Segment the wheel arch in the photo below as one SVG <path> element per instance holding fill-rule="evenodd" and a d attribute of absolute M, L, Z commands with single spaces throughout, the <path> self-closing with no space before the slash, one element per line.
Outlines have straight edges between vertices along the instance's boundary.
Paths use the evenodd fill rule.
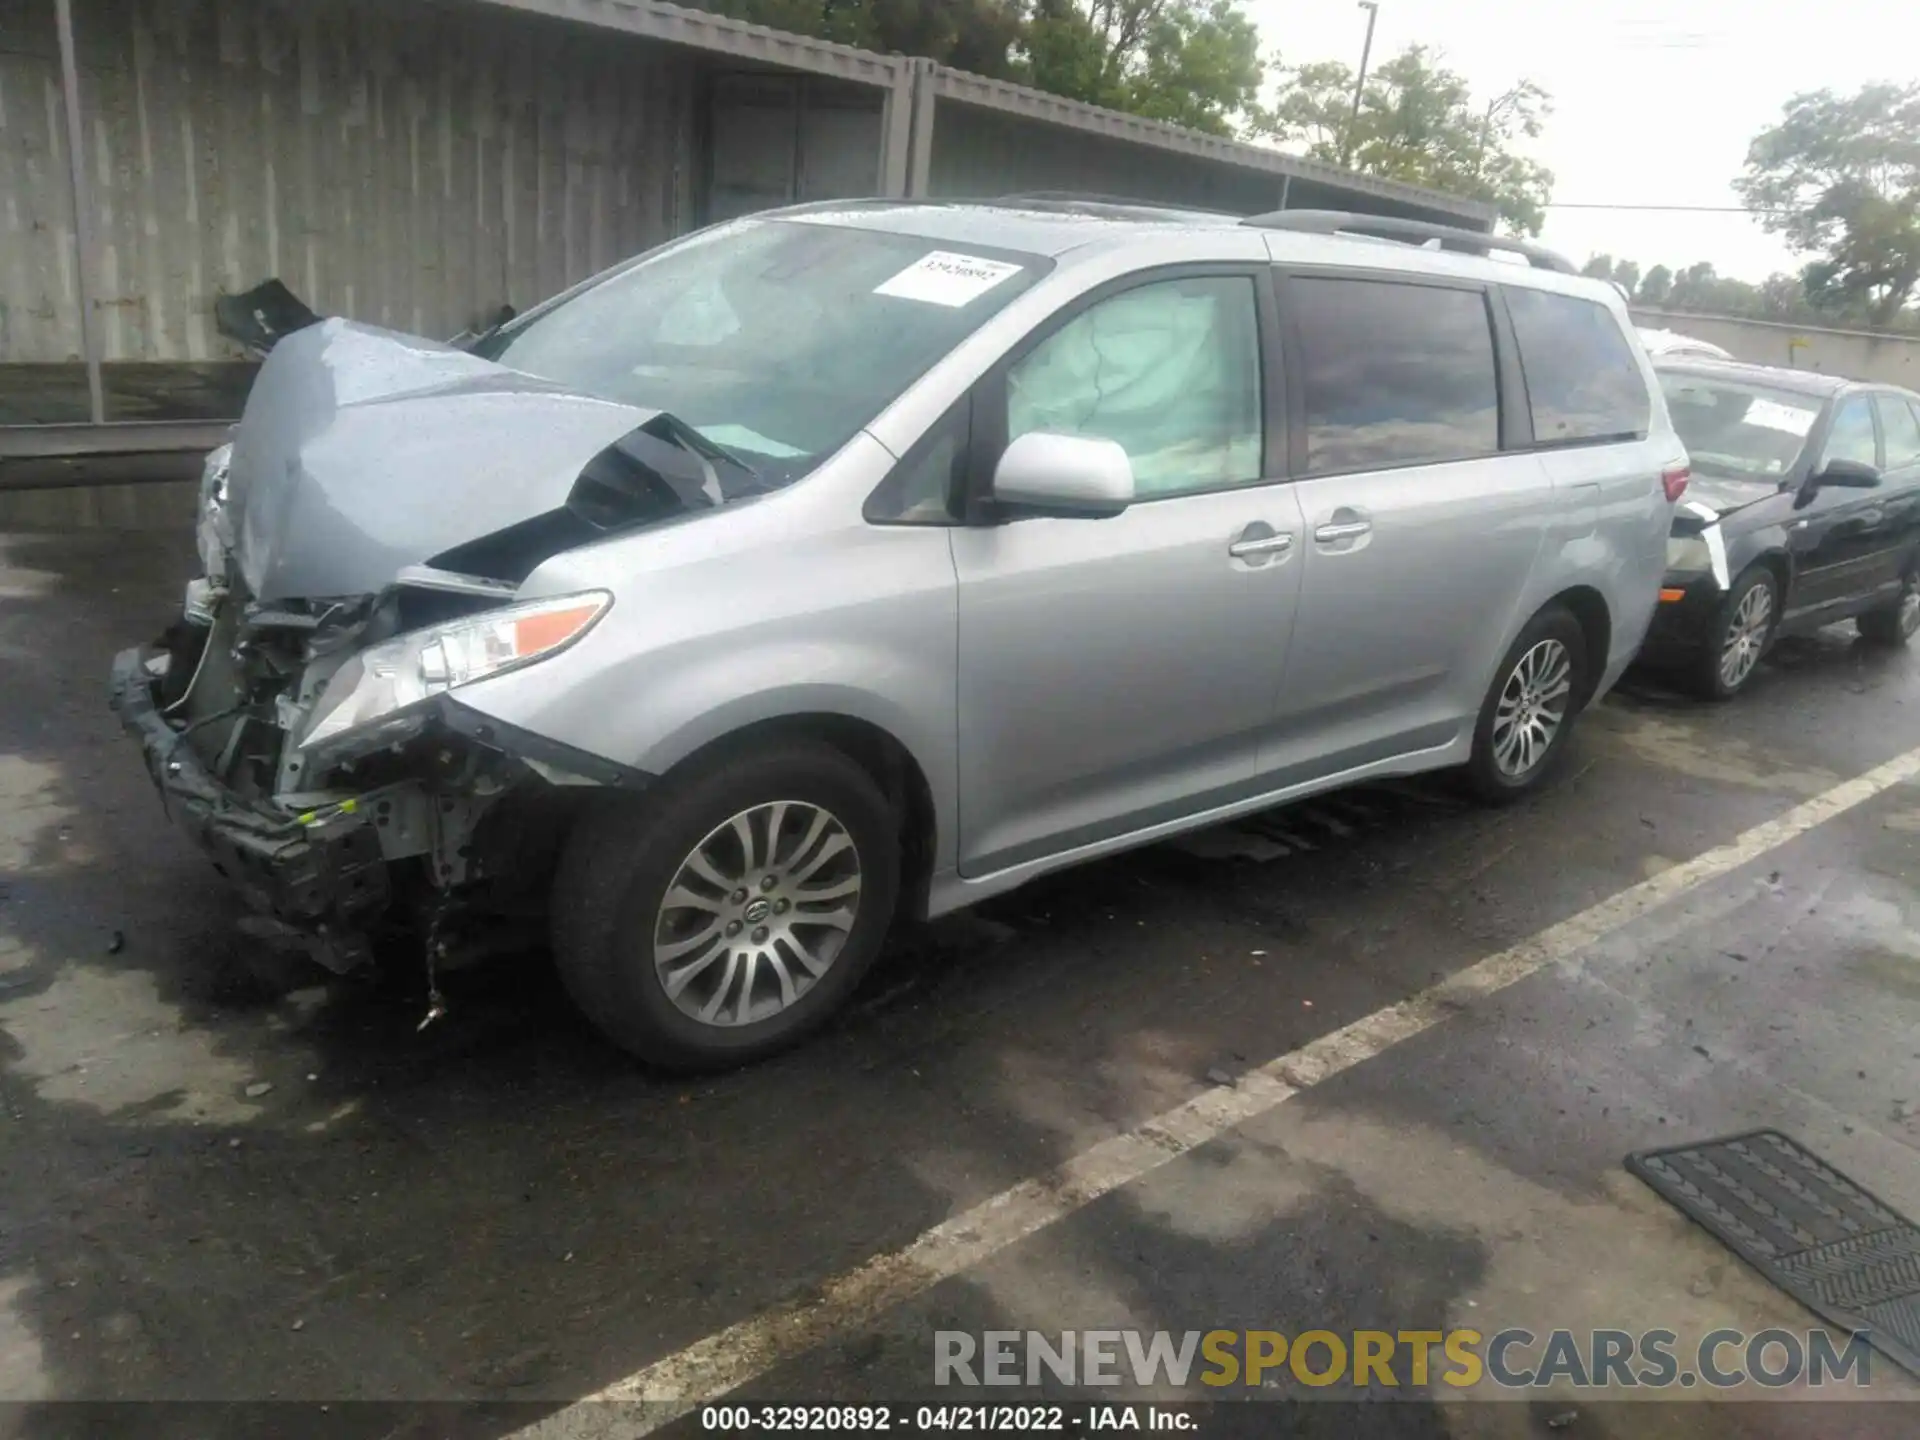
<path fill-rule="evenodd" d="M 1599 590 L 1587 584 L 1576 584 L 1561 590 L 1536 610 L 1526 623 L 1530 624 L 1544 611 L 1556 607 L 1569 612 L 1580 627 L 1587 650 L 1587 673 L 1583 678 L 1583 689 L 1579 699 L 1579 708 L 1586 708 L 1607 669 L 1611 654 L 1613 618 L 1606 600 Z"/>
<path fill-rule="evenodd" d="M 900 913 L 924 917 L 938 849 L 941 819 L 927 771 L 912 749 L 887 728 L 870 719 L 839 711 L 811 710 L 769 716 L 744 723 L 693 748 L 677 760 L 667 775 L 691 768 L 724 763 L 730 755 L 766 744 L 770 740 L 810 739 L 833 747 L 860 766 L 876 783 L 899 818 L 901 846 Z"/>

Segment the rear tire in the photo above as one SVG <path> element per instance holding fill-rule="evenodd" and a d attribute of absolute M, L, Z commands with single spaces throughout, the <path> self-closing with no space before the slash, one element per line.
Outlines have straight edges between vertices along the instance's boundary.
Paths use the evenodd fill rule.
<path fill-rule="evenodd" d="M 1746 570 L 1726 596 L 1707 631 L 1700 650 L 1682 675 L 1690 691 L 1704 699 L 1720 703 L 1731 699 L 1750 683 L 1772 640 L 1780 611 L 1780 585 L 1772 570 L 1761 564 Z"/>
<path fill-rule="evenodd" d="M 1465 772 L 1470 789 L 1483 801 L 1496 804 L 1508 803 L 1544 785 L 1557 769 L 1581 706 L 1591 689 L 1585 632 L 1570 613 L 1556 605 L 1540 611 L 1527 625 L 1505 655 L 1483 702 L 1474 734 L 1472 755 Z"/>
<path fill-rule="evenodd" d="M 899 819 L 872 778 L 846 754 L 821 742 L 793 739 L 730 755 L 668 780 L 648 796 L 612 803 L 583 817 L 570 836 L 554 882 L 552 931 L 556 965 L 569 994 L 591 1022 L 621 1048 L 654 1066 L 683 1073 L 727 1068 L 763 1058 L 802 1039 L 837 1010 L 879 953 L 896 905 L 900 868 Z"/>
<path fill-rule="evenodd" d="M 1859 633 L 1867 642 L 1886 647 L 1903 647 L 1920 626 L 1920 575 L 1910 573 L 1903 578 L 1901 592 L 1895 600 L 1886 606 L 1860 615 L 1856 622 Z"/>

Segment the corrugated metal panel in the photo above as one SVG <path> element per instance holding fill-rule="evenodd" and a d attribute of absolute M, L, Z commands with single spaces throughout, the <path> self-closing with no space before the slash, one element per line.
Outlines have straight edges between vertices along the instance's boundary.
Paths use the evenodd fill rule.
<path fill-rule="evenodd" d="M 79 364 L 83 356 L 60 70 L 52 0 L 0 0 L 0 364 Z M 78 391 L 37 409 L 45 423 L 88 418 L 84 378 Z"/>
<path fill-rule="evenodd" d="M 1277 208 L 1281 202 L 1281 177 L 1205 163 L 1192 157 L 1068 129 L 1027 118 L 948 102 L 938 105 L 933 126 L 929 194 L 936 197 L 981 198 L 1030 191 L 1071 191 L 1194 206 L 1242 214 Z"/>
<path fill-rule="evenodd" d="M 425 334 L 452 334 L 503 301 L 523 307 L 677 232 L 688 209 L 694 80 L 684 59 L 652 45 L 462 6 L 322 0 L 296 6 L 240 0 L 78 0 L 76 26 L 95 226 L 97 291 L 106 361 L 207 361 L 237 353 L 214 329 L 212 301 L 276 274 L 317 309 Z"/>
<path fill-rule="evenodd" d="M 1017 170 L 1041 164 L 1054 171 L 1070 134 L 1089 138 L 1083 149 L 1103 173 L 1115 174 L 1116 154 L 1129 155 L 1130 163 L 1164 175 L 1167 168 L 1156 156 L 1181 157 L 1189 170 L 1197 158 L 1215 178 L 1201 183 L 1223 191 L 1255 186 L 1259 176 L 1271 176 L 1275 192 L 1283 180 L 1325 188 L 1333 207 L 1413 216 L 1489 230 L 1495 217 L 1491 207 L 1481 202 L 1348 171 L 1321 162 L 1079 102 L 1042 91 L 936 65 L 926 72 L 941 103 L 933 130 L 934 176 L 940 176 L 941 129 L 969 116 L 984 120 L 989 115 L 1016 122 L 1011 133 L 1052 137 L 1046 161 L 1035 161 L 1011 149 L 994 158 Z M 1128 189 L 1110 192 L 1157 199 L 1194 198 Z M 1094 192 L 1095 185 L 1083 181 L 1063 188 Z"/>

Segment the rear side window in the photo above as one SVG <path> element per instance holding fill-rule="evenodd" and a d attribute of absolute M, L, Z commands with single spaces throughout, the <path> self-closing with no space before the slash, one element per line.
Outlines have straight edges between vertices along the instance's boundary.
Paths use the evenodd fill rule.
<path fill-rule="evenodd" d="M 1875 403 L 1879 411 L 1885 454 L 1885 465 L 1888 470 L 1903 468 L 1920 462 L 1920 423 L 1913 408 L 1900 397 L 1892 395 L 1876 396 Z"/>
<path fill-rule="evenodd" d="M 1476 290 L 1365 279 L 1293 277 L 1285 288 L 1299 338 L 1308 474 L 1428 464 L 1483 456 L 1499 450 L 1498 393 L 1491 328 L 1484 295 Z"/>
<path fill-rule="evenodd" d="M 1645 437 L 1651 411 L 1650 396 L 1639 367 L 1610 309 L 1598 303 L 1572 296 L 1508 286 L 1506 296 L 1526 384 L 1536 444 L 1553 445 Z"/>

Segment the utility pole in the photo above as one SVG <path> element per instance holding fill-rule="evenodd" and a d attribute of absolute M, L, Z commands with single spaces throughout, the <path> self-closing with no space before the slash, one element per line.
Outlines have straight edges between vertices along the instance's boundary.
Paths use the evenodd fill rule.
<path fill-rule="evenodd" d="M 1343 164 L 1351 165 L 1355 136 L 1367 72 L 1378 7 L 1374 0 L 1358 0 L 1358 7 L 1369 13 L 1360 64 L 1355 86 L 1352 108 L 1343 146 Z"/>

